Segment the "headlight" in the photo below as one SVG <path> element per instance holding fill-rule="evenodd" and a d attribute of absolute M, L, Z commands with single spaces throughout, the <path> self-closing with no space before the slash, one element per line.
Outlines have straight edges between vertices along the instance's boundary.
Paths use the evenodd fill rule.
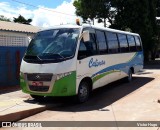
<path fill-rule="evenodd" d="M 67 76 L 71 75 L 72 72 L 65 72 L 67 73 L 57 74 L 56 76 L 56 80 L 58 80 Z"/>

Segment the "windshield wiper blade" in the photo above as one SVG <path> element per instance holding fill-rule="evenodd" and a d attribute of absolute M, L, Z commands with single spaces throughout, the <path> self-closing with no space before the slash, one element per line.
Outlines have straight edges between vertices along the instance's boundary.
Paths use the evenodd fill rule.
<path fill-rule="evenodd" d="M 63 59 L 65 59 L 64 56 L 63 56 L 58 53 L 57 54 L 51 53 L 43 53 L 39 56 L 44 57 L 41 59 L 45 58 L 43 59 L 50 60 Z M 57 58 L 58 55 L 60 58 Z"/>
<path fill-rule="evenodd" d="M 24 58 L 26 59 L 30 59 L 35 60 L 37 59 L 41 61 L 43 60 L 37 56 L 33 55 L 25 55 Z"/>
<path fill-rule="evenodd" d="M 63 58 L 61 59 L 65 59 L 63 55 L 62 57 L 62 55 L 58 53 L 57 55 L 59 55 L 61 57 Z"/>
<path fill-rule="evenodd" d="M 37 57 L 41 62 L 42 60 L 38 55 Z"/>

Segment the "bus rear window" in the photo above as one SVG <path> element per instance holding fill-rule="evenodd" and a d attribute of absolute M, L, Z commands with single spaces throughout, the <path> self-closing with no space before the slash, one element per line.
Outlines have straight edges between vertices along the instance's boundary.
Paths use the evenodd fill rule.
<path fill-rule="evenodd" d="M 129 49 L 126 35 L 124 34 L 118 34 L 118 37 L 120 45 L 121 52 L 129 52 Z"/>
<path fill-rule="evenodd" d="M 136 46 L 134 37 L 130 35 L 127 35 L 129 46 L 130 53 L 131 52 L 136 52 Z"/>
<path fill-rule="evenodd" d="M 137 49 L 137 51 L 142 51 L 142 46 L 141 45 L 140 38 L 137 36 L 135 36 L 136 45 Z"/>

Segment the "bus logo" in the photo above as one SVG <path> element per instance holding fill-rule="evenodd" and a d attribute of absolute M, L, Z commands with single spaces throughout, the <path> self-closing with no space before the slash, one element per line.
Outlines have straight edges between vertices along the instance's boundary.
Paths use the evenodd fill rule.
<path fill-rule="evenodd" d="M 89 68 L 103 66 L 101 65 L 105 65 L 105 61 L 104 60 L 100 61 L 98 59 L 94 60 L 92 57 L 91 60 L 89 62 Z"/>
<path fill-rule="evenodd" d="M 37 74 L 36 79 L 40 79 L 40 76 L 38 75 Z"/>

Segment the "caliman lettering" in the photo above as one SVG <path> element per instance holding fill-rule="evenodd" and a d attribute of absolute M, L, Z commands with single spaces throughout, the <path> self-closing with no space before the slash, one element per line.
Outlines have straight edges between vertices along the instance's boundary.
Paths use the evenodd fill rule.
<path fill-rule="evenodd" d="M 100 61 L 98 59 L 94 60 L 92 57 L 91 60 L 89 62 L 89 68 L 93 67 L 97 67 L 100 66 L 105 65 L 105 61 L 104 60 Z"/>

